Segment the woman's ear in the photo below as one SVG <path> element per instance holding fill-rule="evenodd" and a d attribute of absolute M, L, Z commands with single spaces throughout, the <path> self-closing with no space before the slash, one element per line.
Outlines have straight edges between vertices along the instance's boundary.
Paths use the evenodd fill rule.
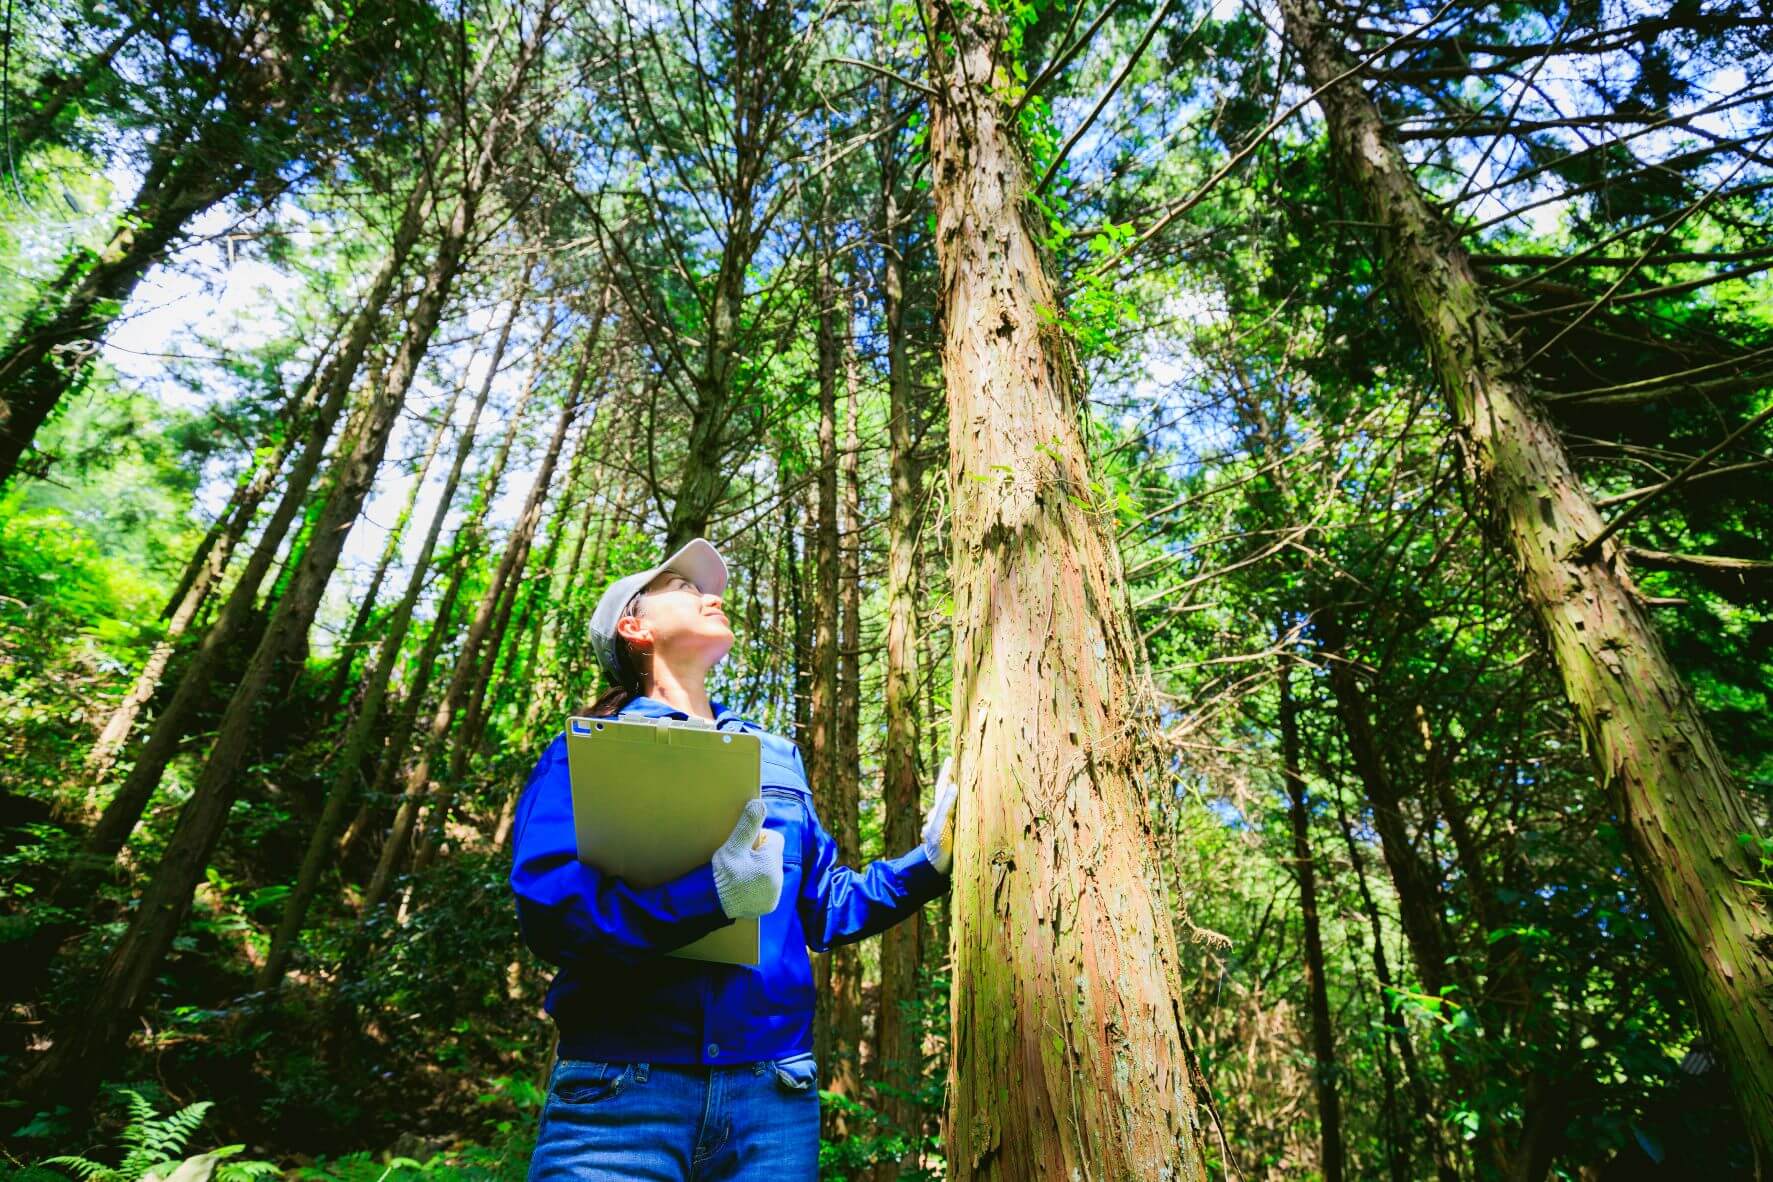
<path fill-rule="evenodd" d="M 652 629 L 650 623 L 639 617 L 633 616 L 624 616 L 618 620 L 615 626 L 617 634 L 637 648 L 643 647 L 640 643 L 643 639 L 650 646 Z"/>

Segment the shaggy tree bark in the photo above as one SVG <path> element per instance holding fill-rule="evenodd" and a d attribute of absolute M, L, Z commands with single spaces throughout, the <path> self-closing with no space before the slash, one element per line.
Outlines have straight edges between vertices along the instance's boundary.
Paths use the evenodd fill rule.
<path fill-rule="evenodd" d="M 1669 658 L 1632 581 L 1618 539 L 1594 546 L 1605 525 L 1521 367 L 1502 317 L 1484 293 L 1458 240 L 1423 195 L 1316 0 L 1281 0 L 1287 35 L 1300 53 L 1326 119 L 1332 150 L 1377 222 L 1395 290 L 1430 354 L 1458 434 L 1470 478 L 1487 502 L 1491 529 L 1519 573 L 1524 600 L 1540 628 L 1621 826 L 1665 944 L 1727 1068 L 1760 1160 L 1773 1162 L 1773 914 L 1760 887 L 1761 868 L 1740 838 L 1758 827 L 1690 693 Z"/>
<path fill-rule="evenodd" d="M 1041 226 L 1013 114 L 995 84 L 1011 67 L 1000 55 L 1004 18 L 994 8 L 931 0 L 926 16 L 950 47 L 933 66 L 930 137 L 949 417 L 955 643 L 952 740 L 959 791 L 953 876 L 952 1057 L 944 1143 L 954 1179 L 1204 1178 L 1201 1125 L 1186 1057 L 1177 952 L 1143 800 L 1147 780 L 1157 778 L 1151 701 L 1110 512 L 1095 502 L 1084 430 L 1086 406 L 1070 344 L 1053 317 L 1061 305 L 1037 241 Z"/>

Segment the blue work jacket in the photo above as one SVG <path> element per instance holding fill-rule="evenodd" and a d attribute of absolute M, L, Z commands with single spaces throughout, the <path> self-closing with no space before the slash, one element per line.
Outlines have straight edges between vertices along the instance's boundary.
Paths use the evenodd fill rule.
<path fill-rule="evenodd" d="M 761 793 L 767 805 L 766 827 L 783 835 L 784 878 L 778 907 L 760 920 L 760 960 L 756 966 L 707 962 L 663 955 L 731 922 L 721 909 L 710 862 L 654 888 L 637 888 L 578 861 L 564 735 L 554 738 L 532 771 L 516 809 L 512 884 L 522 936 L 535 954 L 559 967 L 544 1004 L 560 1030 L 559 1055 L 569 1059 L 725 1064 L 782 1058 L 811 1051 L 814 989 L 808 950 L 821 951 L 883 931 L 947 889 L 949 878 L 931 864 L 921 845 L 899 857 L 877 861 L 860 871 L 838 864 L 836 844 L 816 816 L 797 745 L 714 703 L 716 728 L 756 734 L 761 742 Z M 686 719 L 689 715 L 644 695 L 623 708 L 617 717 Z"/>

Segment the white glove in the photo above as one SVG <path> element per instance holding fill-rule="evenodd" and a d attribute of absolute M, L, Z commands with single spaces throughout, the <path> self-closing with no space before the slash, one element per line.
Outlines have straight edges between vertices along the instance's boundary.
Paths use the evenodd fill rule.
<path fill-rule="evenodd" d="M 941 767 L 936 785 L 935 798 L 922 830 L 922 845 L 927 857 L 940 872 L 947 874 L 951 869 L 953 838 L 953 826 L 950 813 L 957 794 L 957 784 L 950 778 L 952 757 L 947 757 Z"/>
<path fill-rule="evenodd" d="M 714 879 L 723 912 L 731 919 L 758 917 L 773 911 L 779 901 L 783 880 L 783 840 L 780 832 L 762 829 L 768 807 L 760 797 L 747 802 L 731 834 L 711 857 Z"/>

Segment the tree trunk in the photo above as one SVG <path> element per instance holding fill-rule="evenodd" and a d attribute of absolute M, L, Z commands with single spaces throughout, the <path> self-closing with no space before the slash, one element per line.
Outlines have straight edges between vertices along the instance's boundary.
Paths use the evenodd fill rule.
<path fill-rule="evenodd" d="M 889 496 L 884 699 L 886 731 L 883 755 L 883 840 L 889 856 L 909 850 L 921 839 L 920 792 L 917 765 L 919 735 L 916 549 L 921 477 L 913 445 L 914 398 L 905 342 L 902 256 L 898 253 L 897 217 L 893 183 L 884 186 L 883 285 L 889 400 Z M 905 1010 L 917 1000 L 918 968 L 922 959 L 923 915 L 914 914 L 881 934 L 880 983 L 876 1027 L 875 1075 L 895 1088 L 909 1092 L 920 1082 L 922 1058 L 917 1027 Z M 882 1106 L 894 1125 L 916 1139 L 918 1108 L 907 1096 L 888 1095 Z M 897 1163 L 883 1163 L 875 1182 L 893 1182 L 898 1172 Z"/>
<path fill-rule="evenodd" d="M 1147 781 L 1162 778 L 1150 688 L 1131 614 L 1111 513 L 1094 503 L 1085 432 L 1087 409 L 1070 343 L 1053 319 L 1061 304 L 1037 240 L 1045 229 L 1030 202 L 1028 167 L 998 81 L 1011 67 L 1000 55 L 1005 19 L 996 9 L 930 0 L 929 24 L 951 46 L 933 66 L 930 139 L 949 415 L 955 641 L 952 742 L 959 790 L 953 877 L 952 1057 L 945 1139 L 950 1178 L 969 1179 L 1204 1178 L 1201 1125 L 1188 1068 L 1177 951 L 1143 799 Z"/>
<path fill-rule="evenodd" d="M 466 580 L 469 565 L 458 556 L 453 560 L 449 581 L 414 668 L 413 683 L 402 697 L 401 706 L 376 766 L 375 778 L 363 806 L 379 818 L 380 813 L 394 804 L 394 785 L 404 766 L 406 754 L 444 645 L 455 634 L 455 608 Z M 359 901 L 359 912 L 367 917 L 370 910 Z M 341 849 L 341 862 L 347 853 Z M 382 860 L 378 853 L 378 868 Z"/>
<path fill-rule="evenodd" d="M 1439 877 L 1413 848 L 1402 813 L 1402 797 L 1393 780 L 1373 728 L 1370 707 L 1352 667 L 1343 626 L 1337 611 L 1327 608 L 1316 613 L 1314 619 L 1329 680 L 1353 764 L 1365 790 L 1384 857 L 1398 897 L 1399 918 L 1425 992 L 1440 997 L 1454 980 L 1447 962 L 1452 950 L 1444 927 Z"/>
<path fill-rule="evenodd" d="M 1534 391 L 1527 385 L 1502 317 L 1482 290 L 1463 247 L 1423 196 L 1315 0 L 1281 0 L 1287 35 L 1299 51 L 1326 118 L 1333 151 L 1378 223 L 1391 278 L 1434 363 L 1462 446 L 1470 478 L 1486 500 L 1492 529 L 1519 572 L 1524 598 L 1544 637 L 1614 810 L 1620 818 L 1649 906 L 1704 1026 L 1721 1054 L 1761 1162 L 1773 1162 L 1773 918 L 1764 892 L 1753 884 L 1763 873 L 1742 835 L 1758 836 L 1757 825 L 1683 680 L 1673 666 L 1629 575 L 1618 541 L 1592 546 L 1605 525 Z"/>
<path fill-rule="evenodd" d="M 349 532 L 360 511 L 413 378 L 428 347 L 460 267 L 480 194 L 492 171 L 510 98 L 520 83 L 545 24 L 541 22 L 519 56 L 511 85 L 463 182 L 462 191 L 386 381 L 373 400 L 349 452 L 336 467 L 311 543 L 304 551 L 287 594 L 280 599 L 243 678 L 231 698 L 206 761 L 131 924 L 102 970 L 92 1006 L 59 1035 L 49 1051 L 23 1075 L 17 1086 L 24 1096 L 69 1095 L 84 1101 L 114 1061 L 144 1005 L 191 902 L 241 786 L 243 765 L 250 753 L 256 714 L 274 673 L 302 643 Z"/>
<path fill-rule="evenodd" d="M 844 848 L 844 776 L 840 738 L 839 664 L 841 603 L 839 536 L 839 464 L 836 429 L 836 389 L 840 362 L 829 254 L 822 239 L 829 229 L 822 226 L 819 267 L 816 281 L 819 402 L 816 528 L 814 534 L 816 582 L 813 604 L 813 675 L 810 688 L 807 766 L 817 814 L 836 840 L 841 862 L 858 865 L 854 850 Z M 818 956 L 815 962 L 816 993 L 821 1002 L 815 1021 L 815 1054 L 828 1090 L 853 1098 L 859 1094 L 856 1032 L 859 1025 L 859 967 L 854 948 L 845 946 Z M 828 1113 L 832 1129 L 841 1135 L 844 1121 Z"/>
<path fill-rule="evenodd" d="M 833 339 L 847 380 L 844 444 L 840 452 L 842 525 L 838 537 L 840 619 L 835 730 L 836 768 L 832 799 L 833 812 L 824 817 L 846 865 L 859 866 L 864 863 L 860 831 L 860 777 L 859 754 L 861 643 L 860 618 L 860 563 L 861 537 L 857 421 L 860 390 L 846 330 Z M 843 945 L 831 950 L 834 1031 L 840 1059 L 848 1069 L 847 1078 L 835 1071 L 828 1074 L 832 1091 L 860 1098 L 862 1085 L 861 1056 L 864 1023 L 863 968 L 859 946 Z M 833 291 L 833 328 L 839 308 L 847 308 L 847 297 Z"/>
<path fill-rule="evenodd" d="M 798 554 L 791 546 L 788 582 L 795 654 L 791 704 L 795 741 L 802 746 L 811 776 L 811 749 L 817 738 L 814 732 L 811 708 L 816 659 L 813 638 L 814 627 L 813 612 L 806 601 L 805 584 L 810 563 L 817 578 L 817 543 L 815 535 L 817 489 L 815 481 L 810 495 L 783 498 L 784 529 L 790 538 L 799 535 Z M 814 960 L 815 982 L 823 981 L 817 976 L 822 970 L 821 961 Z M 819 1028 L 815 1017 L 815 1035 Z"/>
<path fill-rule="evenodd" d="M 1384 1024 L 1402 1062 L 1416 1122 L 1423 1131 L 1436 1165 L 1437 1178 L 1442 1182 L 1458 1182 L 1457 1168 L 1446 1146 L 1410 1034 L 1396 996 L 1394 982 L 1385 951 L 1383 925 L 1378 906 L 1367 883 L 1364 860 L 1354 837 L 1352 827 L 1337 795 L 1338 821 L 1373 938 L 1372 958 L 1380 995 Z"/>
<path fill-rule="evenodd" d="M 561 497 L 548 531 L 548 541 L 538 568 L 529 574 L 522 587 L 523 605 L 500 680 L 501 685 L 514 687 L 514 725 L 517 744 L 530 744 L 543 709 L 567 709 L 560 696 L 558 648 L 551 683 L 543 688 L 539 660 L 542 636 L 550 615 L 558 617 L 553 591 L 559 551 L 571 526 L 571 514 L 582 495 L 588 512 L 592 498 L 583 492 L 583 478 L 594 445 L 590 425 L 580 432 Z M 511 835 L 521 779 L 504 793 L 491 838 L 492 848 L 504 851 Z M 568 594 L 575 585 L 586 531 L 580 528 L 564 586 Z M 484 721 L 476 739 L 477 751 L 484 736 Z"/>
<path fill-rule="evenodd" d="M 379 598 L 381 587 L 401 550 L 407 530 L 428 474 L 450 425 L 462 386 L 457 384 L 432 433 L 415 472 L 412 487 L 385 539 L 384 545 L 367 587 L 357 596 L 358 606 L 351 622 L 339 644 L 331 679 L 321 701 L 329 710 L 339 703 L 354 665 L 356 650 L 364 645 L 369 622 Z"/>
<path fill-rule="evenodd" d="M 1290 805 L 1294 870 L 1299 887 L 1313 1043 L 1313 1077 L 1320 1122 L 1320 1163 L 1325 1182 L 1340 1182 L 1345 1173 L 1338 1080 L 1318 908 L 1314 864 L 1310 842 L 1307 791 L 1301 767 L 1297 712 L 1290 685 L 1292 657 L 1283 653 L 1277 667 L 1280 724 L 1284 773 Z"/>
<path fill-rule="evenodd" d="M 260 622 L 255 613 L 256 594 L 297 511 L 307 497 L 316 470 L 347 398 L 349 381 L 333 381 L 336 373 L 322 380 L 327 392 L 307 427 L 303 448 L 287 477 L 285 491 L 215 622 L 206 632 L 169 701 L 154 722 L 122 784 L 107 803 L 51 895 L 51 907 L 69 914 L 82 913 L 145 811 L 167 764 L 175 755 L 194 711 L 233 676 L 222 664 L 241 642 L 255 646 L 263 633 L 251 634 Z M 16 1000 L 31 996 L 74 924 L 66 921 L 47 923 L 15 949 L 10 972 L 0 976 L 0 1000 Z M 372 315 L 372 310 L 367 303 L 357 316 Z"/>

